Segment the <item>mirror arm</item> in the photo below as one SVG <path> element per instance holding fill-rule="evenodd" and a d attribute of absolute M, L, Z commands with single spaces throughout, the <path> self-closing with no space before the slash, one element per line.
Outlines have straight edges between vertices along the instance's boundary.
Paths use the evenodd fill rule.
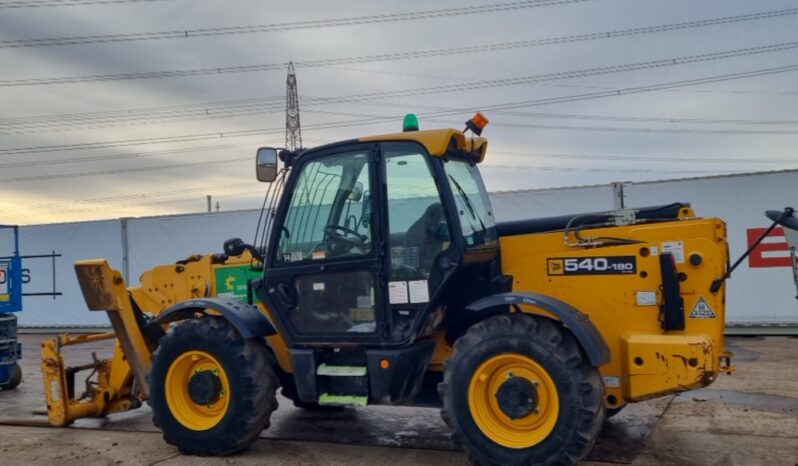
<path fill-rule="evenodd" d="M 769 234 L 784 220 L 793 214 L 793 208 L 786 208 L 779 217 L 775 218 L 773 222 L 743 254 L 727 271 L 723 276 L 714 280 L 710 287 L 710 293 L 717 294 L 723 282 L 730 278 L 732 273 Z"/>

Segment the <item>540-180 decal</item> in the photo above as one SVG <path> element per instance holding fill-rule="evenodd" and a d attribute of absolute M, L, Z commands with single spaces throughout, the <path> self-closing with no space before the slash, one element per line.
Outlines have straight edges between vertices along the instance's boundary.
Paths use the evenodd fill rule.
<path fill-rule="evenodd" d="M 551 258 L 547 259 L 547 265 L 548 275 L 589 275 L 636 274 L 636 256 L 595 256 L 587 257 Z"/>

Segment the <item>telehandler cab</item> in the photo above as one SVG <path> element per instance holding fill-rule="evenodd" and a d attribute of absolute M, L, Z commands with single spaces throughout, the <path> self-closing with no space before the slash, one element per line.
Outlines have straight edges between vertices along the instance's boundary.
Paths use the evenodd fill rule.
<path fill-rule="evenodd" d="M 350 140 L 295 152 L 263 148 L 257 152 L 257 178 L 270 183 L 254 244 L 235 239 L 224 243 L 224 253 L 196 256 L 144 272 L 138 286 L 129 287 L 104 259 L 77 262 L 76 272 L 89 309 L 108 313 L 114 332 L 102 335 L 61 337 L 43 344 L 43 372 L 49 419 L 53 425 L 67 425 L 76 419 L 134 409 L 147 400 L 166 441 L 188 454 L 225 455 L 245 449 L 266 428 L 277 405 L 276 388 L 301 408 L 316 409 L 345 405 L 396 404 L 439 407 L 452 436 L 473 462 L 484 465 L 559 465 L 576 463 L 590 450 L 605 419 L 629 403 L 710 385 L 721 372 L 731 372 L 731 354 L 724 351 L 724 276 L 728 262 L 725 224 L 717 218 L 698 218 L 687 203 L 497 223 L 477 166 L 486 158 L 487 140 L 479 136 L 488 120 L 478 113 L 463 131 L 448 129 L 419 131 L 410 117 L 405 132 Z M 68 368 L 60 352 L 66 346 L 116 337 L 116 349 L 112 358 Z M 91 371 L 85 394 L 76 395 L 75 376 L 78 371 Z"/>

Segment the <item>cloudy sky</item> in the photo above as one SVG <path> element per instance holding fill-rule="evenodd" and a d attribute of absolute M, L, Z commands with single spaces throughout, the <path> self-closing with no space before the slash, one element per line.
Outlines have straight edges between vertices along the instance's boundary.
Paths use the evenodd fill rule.
<path fill-rule="evenodd" d="M 292 59 L 297 65 L 304 146 L 399 130 L 405 112 L 419 113 L 422 128 L 461 126 L 475 109 L 483 109 L 492 122 L 486 131 L 491 150 L 482 170 L 490 191 L 510 190 L 798 168 L 798 1 L 691 0 L 623 0 L 443 1 L 429 2 L 210 0 L 0 0 L 0 223 L 24 224 L 204 211 L 206 194 L 211 194 L 224 210 L 258 207 L 265 186 L 254 181 L 252 156 L 258 146 L 284 144 L 285 65 Z"/>

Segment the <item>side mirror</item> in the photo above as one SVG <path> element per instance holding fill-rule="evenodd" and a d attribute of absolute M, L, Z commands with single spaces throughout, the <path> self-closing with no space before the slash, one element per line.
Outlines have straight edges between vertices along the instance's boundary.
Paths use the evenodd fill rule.
<path fill-rule="evenodd" d="M 275 180 L 277 175 L 277 165 L 278 157 L 276 149 L 263 147 L 258 149 L 256 160 L 256 172 L 258 181 L 263 182 L 271 182 Z"/>
<path fill-rule="evenodd" d="M 795 209 L 787 207 L 784 211 L 780 211 L 772 210 L 766 211 L 766 216 L 773 221 L 776 222 L 785 227 L 792 230 L 798 231 L 798 217 L 796 213 Z"/>

